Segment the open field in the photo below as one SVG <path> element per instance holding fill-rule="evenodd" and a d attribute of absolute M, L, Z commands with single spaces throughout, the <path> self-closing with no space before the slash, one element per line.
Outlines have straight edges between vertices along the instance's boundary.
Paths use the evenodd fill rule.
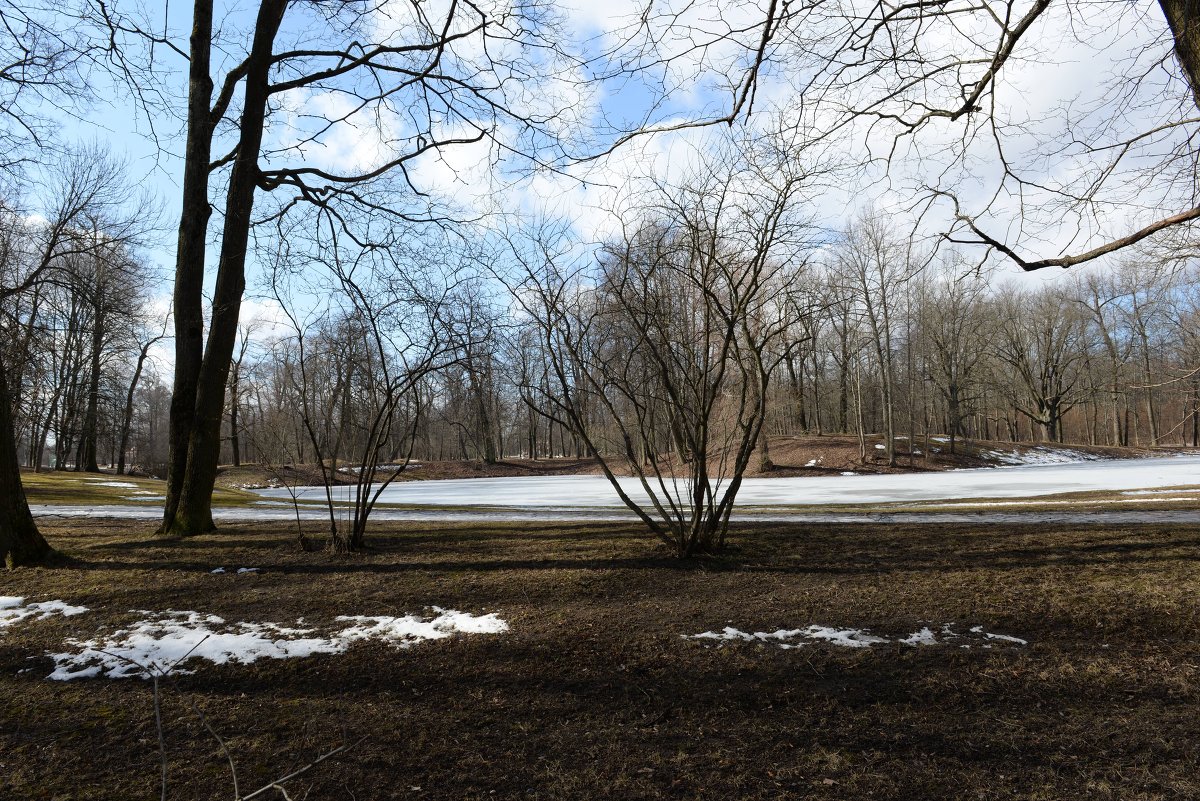
<path fill-rule="evenodd" d="M 194 672 L 163 684 L 162 709 L 172 799 L 230 797 L 227 765 L 190 706 L 193 701 L 230 746 L 245 793 L 346 741 L 369 739 L 287 784 L 292 798 L 562 799 L 583 798 L 1179 799 L 1200 797 L 1200 572 L 1197 527 L 758 526 L 738 528 L 733 552 L 719 559 L 675 562 L 634 528 L 605 525 L 379 526 L 372 553 L 344 558 L 297 551 L 286 525 L 235 524 L 193 541 L 154 541 L 151 522 L 43 522 L 48 538 L 74 560 L 65 566 L 6 573 L 0 595 L 88 607 L 88 613 L 20 620 L 0 630 L 0 798 L 150 798 L 158 795 L 158 748 L 150 683 L 137 678 L 47 681 L 68 638 L 108 637 L 157 611 L 192 610 L 237 622 L 269 622 L 328 631 L 338 615 L 400 616 L 439 607 L 496 616 L 510 626 L 506 633 L 460 635 L 400 649 L 379 641 L 356 642 L 340 653 L 220 665 L 193 658 L 181 666 Z M 730 627 L 753 639 L 686 638 Z"/>

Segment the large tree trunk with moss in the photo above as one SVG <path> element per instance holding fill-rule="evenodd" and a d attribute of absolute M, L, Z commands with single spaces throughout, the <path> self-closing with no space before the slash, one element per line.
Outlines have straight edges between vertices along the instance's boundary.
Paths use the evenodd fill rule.
<path fill-rule="evenodd" d="M 225 391 L 237 334 L 240 305 L 245 286 L 245 266 L 254 196 L 260 177 L 258 162 L 269 89 L 268 81 L 273 43 L 287 5 L 286 0 L 266 0 L 260 6 L 251 53 L 247 60 L 244 105 L 239 126 L 239 145 L 229 182 L 217 277 L 208 337 L 196 382 L 195 401 L 185 469 L 173 518 L 166 524 L 165 533 L 175 536 L 189 536 L 214 530 L 211 503 L 219 459 Z"/>
<path fill-rule="evenodd" d="M 41 535 L 32 517 L 22 486 L 6 368 L 0 363 L 0 559 L 9 568 L 43 562 L 54 555 L 54 551 Z"/>

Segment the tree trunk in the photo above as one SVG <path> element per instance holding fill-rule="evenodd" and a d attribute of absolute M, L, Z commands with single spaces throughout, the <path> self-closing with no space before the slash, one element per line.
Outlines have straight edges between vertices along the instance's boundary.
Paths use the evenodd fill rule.
<path fill-rule="evenodd" d="M 286 0 L 265 0 L 260 6 L 255 28 L 254 41 L 247 62 L 244 103 L 239 128 L 239 148 L 230 176 L 210 328 L 197 382 L 193 425 L 188 443 L 187 461 L 177 508 L 167 531 L 170 535 L 187 536 L 214 530 L 211 505 L 220 452 L 220 437 L 226 385 L 236 339 L 240 306 L 245 286 L 245 263 L 254 197 L 259 177 L 257 162 L 262 140 L 265 108 L 269 93 L 268 81 L 273 43 L 287 5 Z"/>
<path fill-rule="evenodd" d="M 1173 35 L 1175 53 L 1191 88 L 1194 102 L 1200 109 L 1200 0 L 1159 0 L 1159 4 L 1170 27 Z"/>
<path fill-rule="evenodd" d="M 210 68 L 213 14 L 213 0 L 193 0 L 193 27 L 190 37 L 189 88 L 181 219 L 178 233 L 173 303 L 175 335 L 174 382 L 169 417 L 169 457 L 164 518 L 159 533 L 172 533 L 187 470 L 190 434 L 194 426 L 197 389 L 202 364 L 204 326 L 202 304 L 207 228 L 211 210 L 208 197 L 209 175 L 214 124 L 210 107 L 213 89 Z"/>
<path fill-rule="evenodd" d="M 117 471 L 118 475 L 124 475 L 126 455 L 132 420 L 135 394 L 149 350 L 158 339 L 153 339 L 141 349 L 135 369 L 127 394 L 126 403 L 122 419 L 117 457 Z"/>
<path fill-rule="evenodd" d="M 98 473 L 99 469 L 97 456 L 98 446 L 98 410 L 101 357 L 103 342 L 103 323 L 101 311 L 97 308 L 94 318 L 90 355 L 90 372 L 87 401 L 80 443 L 80 456 L 76 464 L 76 471 Z"/>
<path fill-rule="evenodd" d="M 232 463 L 234 467 L 240 467 L 241 461 L 238 414 L 239 402 L 239 383 L 240 361 L 233 368 L 230 380 L 230 439 L 232 451 Z"/>
<path fill-rule="evenodd" d="M 41 535 L 32 517 L 22 486 L 6 368 L 0 363 L 0 558 L 7 568 L 44 562 L 56 553 Z"/>

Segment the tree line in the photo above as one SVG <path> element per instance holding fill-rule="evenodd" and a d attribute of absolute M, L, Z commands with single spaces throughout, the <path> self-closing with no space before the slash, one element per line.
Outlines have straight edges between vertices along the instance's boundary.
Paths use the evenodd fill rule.
<path fill-rule="evenodd" d="M 772 269 L 775 325 L 765 352 L 764 435 L 841 434 L 883 436 L 883 442 L 932 433 L 956 438 L 1145 447 L 1200 444 L 1200 275 L 1195 266 L 1129 258 L 1112 271 L 1070 275 L 1039 285 L 998 282 L 951 251 L 931 261 L 877 214 L 868 213 Z M 570 343 L 548 338 L 535 314 L 514 310 L 510 288 L 477 276 L 433 298 L 433 278 L 424 287 L 387 285 L 388 265 L 376 265 L 373 277 L 343 276 L 307 289 L 326 298 L 324 306 L 285 297 L 292 311 L 269 326 L 252 321 L 239 329 L 221 423 L 221 463 L 362 465 L 374 457 L 371 442 L 381 440 L 377 462 L 573 457 L 612 452 L 621 443 L 616 421 L 604 425 L 600 398 L 580 409 L 581 423 L 603 429 L 591 443 L 562 412 L 555 360 Z M 129 245 L 93 228 L 70 235 L 87 238 L 67 246 L 54 239 L 53 221 L 32 223 L 9 215 L 4 230 L 5 265 L 46 257 L 58 268 L 4 298 L 5 357 L 20 461 L 31 469 L 96 470 L 98 465 L 164 477 L 168 377 L 147 367 L 148 351 L 165 334 L 158 289 Z M 670 330 L 689 294 L 680 276 L 711 288 L 714 277 L 682 270 L 654 285 L 632 272 L 664 257 L 650 251 L 682 247 L 678 227 L 646 224 L 625 241 L 611 240 L 588 264 L 595 290 L 610 293 L 609 302 L 628 300 L 637 276 L 639 315 L 625 331 L 611 322 L 601 337 L 609 347 L 654 331 L 682 347 L 699 342 L 696 330 Z M 638 407 L 648 420 L 669 420 L 669 402 L 639 383 L 650 394 Z M 667 427 L 651 448 L 679 453 L 695 449 Z M 567 386 L 582 386 L 607 366 L 580 360 Z M 516 280 L 540 279 L 540 295 L 550 295 L 549 274 L 527 273 Z M 370 434 L 372 416 L 386 410 L 388 430 Z M 643 363 L 632 372 L 640 380 L 654 371 Z M 529 294 L 514 284 L 515 298 L 529 302 Z"/>
<path fill-rule="evenodd" d="M 1160 444 L 1195 431 L 1194 359 L 1181 329 L 1194 282 L 1184 268 L 1200 211 L 1193 203 L 1198 66 L 1193 7 L 1163 0 L 1154 13 L 1044 0 L 899 6 L 816 2 L 668 9 L 653 1 L 601 37 L 572 42 L 565 12 L 551 4 L 296 3 L 274 0 L 226 18 L 212 0 L 192 0 L 186 32 L 145 6 L 83 1 L 0 7 L 0 187 L 9 235 L 0 288 L 6 326 L 0 386 L 0 552 L 13 564 L 48 556 L 21 492 L 19 462 L 88 469 L 146 439 L 141 462 L 162 453 L 162 415 L 145 411 L 155 381 L 140 384 L 155 331 L 120 278 L 134 273 L 148 217 L 119 182 L 98 179 L 73 203 L 43 186 L 36 210 L 19 208 L 30 171 L 50 173 L 64 147 L 55 134 L 59 112 L 78 116 L 108 90 L 129 98 L 155 144 L 179 143 L 181 204 L 172 274 L 172 375 L 166 433 L 163 535 L 184 536 L 212 530 L 211 495 L 222 452 L 238 460 L 266 437 L 304 457 L 345 451 L 363 465 L 455 450 L 489 460 L 516 451 L 615 456 L 653 498 L 647 525 L 684 552 L 720 546 L 737 482 L 756 446 L 765 465 L 767 434 L 808 430 L 880 431 L 892 461 L 898 432 L 941 427 L 954 434 Z M 641 139 L 720 124 L 741 143 L 683 181 L 654 180 L 600 242 L 581 244 L 501 208 L 496 229 L 479 235 L 480 213 L 420 179 L 421 166 L 479 144 L 498 185 L 540 172 L 561 175 Z M 1054 29 L 1089 48 L 1091 32 L 1128 31 L 1134 48 L 1111 59 L 1104 98 L 1064 100 L 1035 127 L 1007 79 Z M 968 289 L 970 277 L 932 279 L 924 264 L 954 264 L 956 243 L 1033 270 L 1123 256 L 1140 289 L 1113 284 L 1033 291 Z M 869 213 L 835 234 L 817 232 L 806 215 L 829 152 L 842 153 L 841 177 L 895 176 L 911 227 L 905 236 Z M 292 331 L 269 343 L 271 371 L 240 321 L 249 265 L 265 266 Z M 596 99 L 633 81 L 648 103 L 633 111 Z M 377 493 L 365 477 L 350 541 L 352 549 Z M 428 231 L 492 250 L 431 251 Z M 295 283 L 306 265 L 321 274 L 315 294 Z M 363 147 L 347 158 L 321 158 L 348 138 Z M 914 236 L 927 219 L 938 230 L 932 252 Z M 1073 250 L 1043 256 L 1061 226 Z M 687 464 L 687 499 L 666 485 Z"/>

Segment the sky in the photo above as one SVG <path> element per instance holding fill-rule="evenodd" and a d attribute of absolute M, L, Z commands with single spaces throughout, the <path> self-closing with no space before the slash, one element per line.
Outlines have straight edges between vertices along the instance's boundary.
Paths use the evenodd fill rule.
<path fill-rule="evenodd" d="M 1135 133 L 1195 114 L 1195 106 L 1179 105 L 1182 84 L 1157 62 L 1171 53 L 1157 3 L 1058 3 L 1032 27 L 998 81 L 992 109 L 1000 127 L 969 116 L 963 122 L 930 124 L 908 138 L 860 125 L 846 127 L 810 158 L 841 157 L 841 169 L 809 196 L 813 214 L 831 231 L 868 206 L 908 227 L 922 207 L 913 200 L 924 185 L 951 189 L 995 234 L 1020 238 L 1025 253 L 1050 256 L 1134 227 L 1189 196 L 1186 169 L 1194 125 L 1149 138 L 1117 165 L 1101 195 L 1100 220 L 1074 218 L 1045 187 L 1081 188 L 1113 151 L 1105 148 Z M 561 153 L 545 148 L 541 166 L 509 151 L 548 145 L 544 132 L 531 137 L 511 119 L 501 119 L 494 140 L 453 146 L 414 159 L 391 197 L 410 204 L 416 188 L 468 218 L 498 214 L 568 218 L 584 240 L 598 239 L 615 224 L 612 209 L 638 201 L 637 178 L 684 179 L 732 132 L 722 125 L 640 137 L 599 158 L 571 159 L 603 153 L 621 128 L 647 122 L 665 126 L 724 114 L 757 42 L 766 2 L 655 0 L 643 16 L 643 0 L 564 0 L 557 32 L 549 36 L 570 58 L 534 52 L 523 65 L 533 77 L 502 73 L 513 106 L 533 114 L 561 115 L 542 126 L 568 143 Z M 76 117 L 63 117 L 60 133 L 63 142 L 101 141 L 128 161 L 131 180 L 152 190 L 162 204 L 167 227 L 147 255 L 169 275 L 179 206 L 182 142 L 179 121 L 185 95 L 184 60 L 159 44 L 144 86 L 165 107 L 146 114 L 119 84 L 101 85 L 101 100 Z M 333 172 L 369 168 L 385 161 L 390 147 L 409 147 L 416 141 L 419 105 L 409 95 L 380 115 L 355 110 L 343 84 L 330 83 L 281 95 L 265 140 L 271 152 L 263 163 L 312 166 Z M 874 88 L 870 76 L 841 86 L 816 54 L 835 53 L 839 21 L 814 14 L 776 36 L 757 88 L 754 110 L 742 128 L 765 131 L 781 120 L 827 132 L 838 118 L 830 109 L 864 102 Z M 987 19 L 971 14 L 925 32 L 920 44 L 934 63 L 977 45 L 976 56 L 994 45 L 996 30 Z M 224 68 L 239 57 L 256 4 L 238 1 L 218 5 Z M 411 36 L 413 5 L 403 0 L 387 0 L 362 22 L 361 35 L 379 38 Z M 150 27 L 185 48 L 190 7 L 170 3 L 144 9 Z M 261 297 L 261 270 L 252 270 L 244 318 L 265 320 L 260 331 L 273 331 L 284 322 L 272 299 Z M 322 26 L 299 13 L 289 15 L 279 41 L 321 47 Z M 1071 279 L 1060 269 L 1024 274 L 1012 262 L 999 261 L 996 277 L 1034 285 Z M 465 70 L 485 62 L 479 38 L 468 36 L 454 50 L 455 65 Z M 945 203 L 928 208 L 919 232 L 936 235 L 950 220 Z M 825 79 L 824 104 L 800 103 L 799 84 Z M 1001 150 L 1028 183 L 1018 194 L 997 155 Z M 466 125 L 434 111 L 436 129 L 464 134 Z M 426 0 L 419 7 L 433 19 L 444 13 L 449 0 Z M 490 42 L 490 55 L 519 55 L 503 38 Z M 318 133 L 315 119 L 342 118 L 340 123 Z M 485 6 L 503 13 L 509 0 L 495 0 Z M 647 38 L 656 40 L 655 58 L 647 57 Z M 1133 93 L 1128 75 L 1145 75 Z M 878 160 L 899 142 L 889 163 Z M 1015 2 L 1017 17 L 1031 4 Z"/>

